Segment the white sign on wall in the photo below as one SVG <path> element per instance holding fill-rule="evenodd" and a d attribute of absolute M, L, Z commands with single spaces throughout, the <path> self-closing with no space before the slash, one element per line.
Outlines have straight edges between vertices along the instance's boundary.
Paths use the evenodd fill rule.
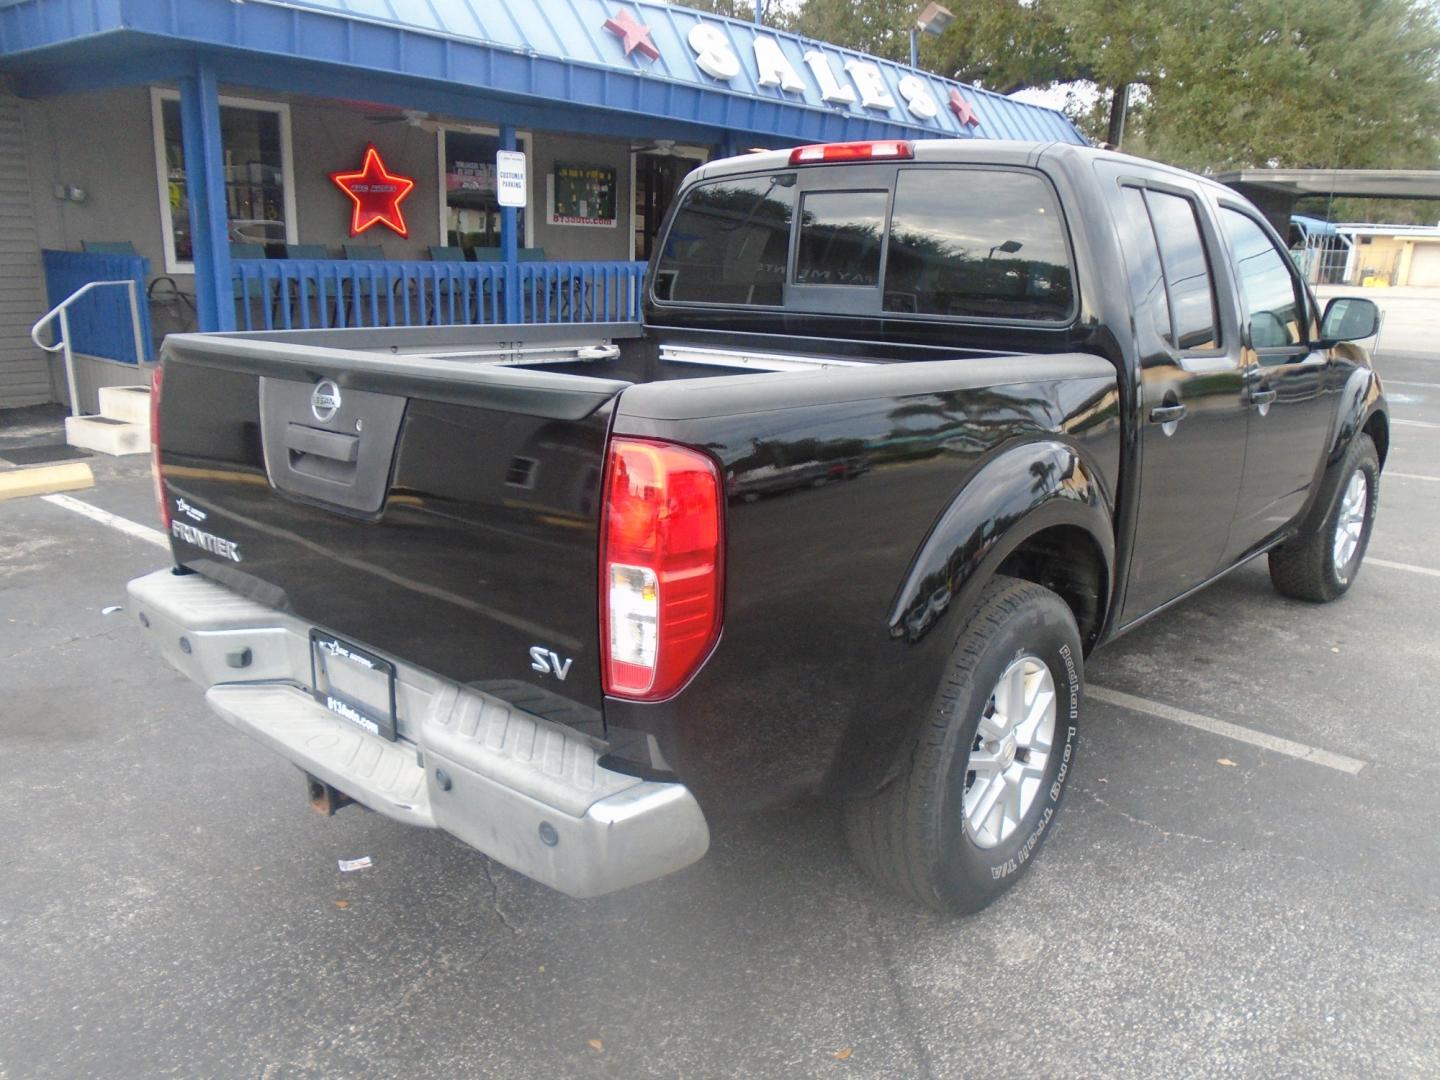
<path fill-rule="evenodd" d="M 500 150 L 496 154 L 496 186 L 498 202 L 501 207 L 526 207 L 528 189 L 526 156 L 523 152 Z"/>

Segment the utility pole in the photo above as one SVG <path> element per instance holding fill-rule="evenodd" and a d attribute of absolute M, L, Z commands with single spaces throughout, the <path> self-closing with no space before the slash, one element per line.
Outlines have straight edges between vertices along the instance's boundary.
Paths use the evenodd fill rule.
<path fill-rule="evenodd" d="M 1117 84 L 1112 93 L 1112 99 L 1106 140 L 1108 144 L 1118 150 L 1122 143 L 1128 108 L 1129 82 Z"/>

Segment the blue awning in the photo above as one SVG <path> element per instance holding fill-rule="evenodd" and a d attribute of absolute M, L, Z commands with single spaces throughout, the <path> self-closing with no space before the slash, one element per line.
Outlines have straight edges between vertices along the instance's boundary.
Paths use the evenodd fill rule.
<path fill-rule="evenodd" d="M 1062 114 L 855 51 L 651 0 L 244 0 L 0 0 L 0 69 L 16 73 L 22 93 L 45 94 L 178 77 L 202 55 L 229 84 L 376 101 L 557 129 L 734 140 L 813 141 L 878 138 L 967 137 L 1084 143 L 1084 138 Z"/>
<path fill-rule="evenodd" d="M 1290 223 L 1298 228 L 1306 235 L 1314 235 L 1333 236 L 1338 235 L 1338 230 L 1333 223 L 1307 215 L 1291 214 Z"/>

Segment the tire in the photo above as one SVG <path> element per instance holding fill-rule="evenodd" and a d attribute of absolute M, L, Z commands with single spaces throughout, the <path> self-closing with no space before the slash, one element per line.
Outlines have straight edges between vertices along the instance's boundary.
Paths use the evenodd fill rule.
<path fill-rule="evenodd" d="M 875 880 L 937 911 L 953 914 L 976 912 L 1005 892 L 1029 866 L 1053 824 L 1073 768 L 1083 672 L 1081 640 L 1071 610 L 1054 592 L 1025 581 L 999 576 L 983 592 L 952 653 L 943 683 L 912 745 L 904 771 L 873 796 L 849 800 L 845 807 L 846 832 L 856 860 Z M 999 707 L 1013 700 L 1017 665 L 1023 682 L 1027 716 L 1035 716 L 1047 683 L 1053 692 L 1053 729 L 1043 766 L 1037 760 L 1039 739 L 1017 739 L 1007 752 L 1004 741 L 993 738 L 1005 717 Z M 1018 800 L 1009 786 L 996 802 L 1019 812 L 982 815 L 996 777 L 1031 768 Z"/>
<path fill-rule="evenodd" d="M 1325 473 L 1316 506 L 1325 508 L 1317 523 L 1312 516 L 1302 534 L 1269 552 L 1269 574 L 1275 589 L 1285 596 L 1317 603 L 1332 601 L 1347 592 L 1358 574 L 1368 546 L 1378 505 L 1380 470 L 1378 455 L 1371 437 L 1363 433 L 1353 439 L 1342 460 Z M 1364 501 L 1357 518 L 1354 504 L 1357 489 Z"/>

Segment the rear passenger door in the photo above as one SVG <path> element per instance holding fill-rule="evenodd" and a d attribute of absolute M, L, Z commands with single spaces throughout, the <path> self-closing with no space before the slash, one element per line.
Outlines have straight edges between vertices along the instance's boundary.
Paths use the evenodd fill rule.
<path fill-rule="evenodd" d="M 1246 463 L 1227 555 L 1232 561 L 1269 540 L 1303 510 L 1330 437 L 1334 411 L 1327 389 L 1332 383 L 1329 354 L 1310 345 L 1319 336 L 1306 291 L 1288 255 L 1251 210 L 1222 200 L 1218 212 L 1233 262 L 1242 319 L 1248 424 Z"/>
<path fill-rule="evenodd" d="M 1208 579 L 1222 565 L 1245 460 L 1246 413 L 1240 355 L 1231 315 L 1217 302 L 1215 268 L 1222 250 L 1210 219 L 1192 191 L 1149 180 L 1121 177 L 1116 218 L 1126 263 L 1140 367 L 1139 498 L 1129 580 L 1121 612 L 1122 624 L 1138 619 Z"/>

